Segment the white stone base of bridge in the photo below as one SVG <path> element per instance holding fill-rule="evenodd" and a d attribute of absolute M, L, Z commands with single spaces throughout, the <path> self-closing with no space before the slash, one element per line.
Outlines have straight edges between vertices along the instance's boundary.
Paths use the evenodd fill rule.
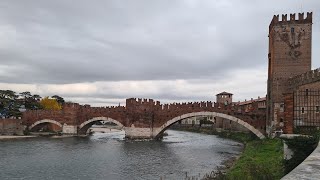
<path fill-rule="evenodd" d="M 126 138 L 133 139 L 152 139 L 156 138 L 156 137 L 159 133 L 161 128 L 143 128 L 129 127 L 125 127 L 124 130 L 125 130 L 125 134 Z"/>
<path fill-rule="evenodd" d="M 68 135 L 77 135 L 78 133 L 77 132 L 77 128 L 78 130 L 77 126 L 73 125 L 63 125 L 62 129 L 62 133 Z"/>

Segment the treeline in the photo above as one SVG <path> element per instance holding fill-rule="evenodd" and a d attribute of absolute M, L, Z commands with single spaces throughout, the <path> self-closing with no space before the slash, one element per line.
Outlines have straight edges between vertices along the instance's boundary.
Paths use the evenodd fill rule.
<path fill-rule="evenodd" d="M 16 118 L 21 117 L 23 111 L 29 110 L 48 109 L 58 110 L 62 108 L 62 106 L 65 102 L 63 98 L 57 95 L 51 96 L 51 98 L 47 97 L 42 98 L 40 95 L 36 94 L 31 94 L 31 93 L 27 91 L 25 92 L 17 93 L 11 90 L 0 90 L 0 118 L 9 118 L 14 117 Z"/>

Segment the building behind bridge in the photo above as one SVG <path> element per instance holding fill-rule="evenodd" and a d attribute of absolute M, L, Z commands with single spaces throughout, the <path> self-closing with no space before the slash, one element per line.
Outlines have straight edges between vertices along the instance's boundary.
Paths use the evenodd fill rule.
<path fill-rule="evenodd" d="M 250 131 L 246 128 L 235 122 L 225 119 L 218 117 L 191 117 L 193 118 L 188 118 L 181 121 L 179 125 L 180 126 L 209 127 L 214 129 L 218 131 L 235 131 L 248 132 Z M 248 113 L 253 112 L 257 110 L 262 111 L 266 111 L 266 97 L 260 98 L 262 97 L 259 97 L 255 99 L 251 98 L 250 100 L 246 100 L 237 102 L 233 102 L 233 94 L 225 91 L 220 93 L 216 94 L 216 101 L 215 99 L 216 104 L 215 105 L 219 107 L 230 105 L 234 106 L 238 108 L 237 112 L 240 113 Z"/>

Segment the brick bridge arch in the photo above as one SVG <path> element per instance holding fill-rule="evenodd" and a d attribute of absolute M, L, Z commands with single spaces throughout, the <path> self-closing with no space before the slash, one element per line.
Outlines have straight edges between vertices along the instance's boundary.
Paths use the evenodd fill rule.
<path fill-rule="evenodd" d="M 111 122 L 117 125 L 122 129 L 125 126 L 117 120 L 113 119 L 109 117 L 106 117 L 102 116 L 100 117 L 95 117 L 88 120 L 84 122 L 79 125 L 79 134 L 86 134 L 86 133 L 91 126 L 95 123 L 99 121 L 106 121 Z"/>
<path fill-rule="evenodd" d="M 236 117 L 222 113 L 214 112 L 202 111 L 204 112 L 197 112 L 184 114 L 173 118 L 169 120 L 165 123 L 153 133 L 156 138 L 160 135 L 173 124 L 181 120 L 192 117 L 201 116 L 210 116 L 223 118 L 237 123 L 243 126 L 248 129 L 258 137 L 261 139 L 264 139 L 265 137 L 261 132 L 248 123 Z M 208 121 L 215 122 L 212 119 Z"/>
<path fill-rule="evenodd" d="M 62 128 L 63 126 L 62 124 L 55 120 L 49 119 L 44 119 L 37 121 L 32 124 L 28 127 L 29 129 L 30 130 L 31 130 L 35 127 L 41 124 L 48 123 L 54 124 Z"/>

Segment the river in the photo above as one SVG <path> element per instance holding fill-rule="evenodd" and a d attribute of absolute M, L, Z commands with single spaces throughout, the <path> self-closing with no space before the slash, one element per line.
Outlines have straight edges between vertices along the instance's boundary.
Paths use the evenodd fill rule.
<path fill-rule="evenodd" d="M 6 141 L 0 141 L 0 179 L 42 179 L 82 179 L 86 180 L 93 179 L 127 180 L 136 179 L 156 180 L 163 179 L 184 179 L 187 171 L 188 176 L 203 177 L 204 173 L 209 173 L 230 157 L 238 155 L 241 151 L 242 145 L 233 141 L 215 136 L 188 132 L 168 130 L 168 135 L 161 141 L 134 141 L 124 140 L 124 132 L 104 133 L 96 133 L 89 137 L 82 138 L 78 137 L 64 138 L 35 138 Z"/>

